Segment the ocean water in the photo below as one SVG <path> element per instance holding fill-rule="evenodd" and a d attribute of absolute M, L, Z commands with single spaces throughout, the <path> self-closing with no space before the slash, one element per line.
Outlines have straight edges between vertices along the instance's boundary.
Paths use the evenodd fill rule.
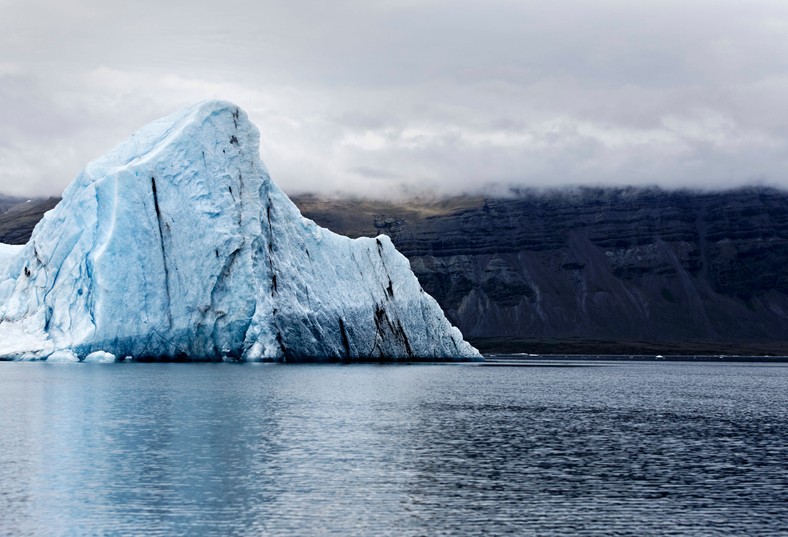
<path fill-rule="evenodd" d="M 542 367 L 451 365 L 95 364 L 0 363 L 0 534 L 9 535 L 495 535 L 777 535 L 788 531 L 788 366 L 753 364 L 603 363 L 574 367 L 559 362 Z"/>

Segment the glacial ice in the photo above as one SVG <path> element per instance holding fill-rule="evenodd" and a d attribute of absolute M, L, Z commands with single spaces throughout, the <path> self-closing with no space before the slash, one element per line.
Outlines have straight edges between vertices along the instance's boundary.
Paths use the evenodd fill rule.
<path fill-rule="evenodd" d="M 24 247 L 20 245 L 11 245 L 0 243 L 0 275 L 5 268 L 12 260 Z"/>
<path fill-rule="evenodd" d="M 79 361 L 79 357 L 72 350 L 66 349 L 61 349 L 53 352 L 47 357 L 47 361 L 51 363 L 71 363 Z"/>
<path fill-rule="evenodd" d="M 116 362 L 116 358 L 113 354 L 102 351 L 96 351 L 87 355 L 83 360 L 84 362 L 89 363 L 112 363 Z"/>
<path fill-rule="evenodd" d="M 229 102 L 206 101 L 148 125 L 105 155 L 91 162 L 65 191 L 61 203 L 40 221 L 27 245 L 17 250 L 0 247 L 0 356 L 9 359 L 85 359 L 97 351 L 140 359 L 265 360 L 340 359 L 344 360 L 481 359 L 478 353 L 447 320 L 435 300 L 423 291 L 406 260 L 386 237 L 351 239 L 333 233 L 302 217 L 297 208 L 271 179 L 259 156 L 259 133 L 243 111 Z"/>

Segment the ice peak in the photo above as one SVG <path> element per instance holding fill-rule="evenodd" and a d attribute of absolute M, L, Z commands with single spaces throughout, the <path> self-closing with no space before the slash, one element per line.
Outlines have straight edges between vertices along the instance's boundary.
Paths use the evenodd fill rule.
<path fill-rule="evenodd" d="M 206 100 L 184 108 L 165 117 L 147 124 L 107 153 L 89 163 L 71 187 L 81 188 L 105 175 L 115 174 L 130 166 L 137 166 L 157 156 L 160 150 L 176 144 L 179 138 L 215 138 L 217 143 L 222 141 L 215 129 L 219 126 L 218 118 L 223 117 L 231 118 L 235 131 L 227 136 L 227 142 L 232 142 L 237 146 L 246 145 L 256 149 L 259 144 L 259 131 L 248 119 L 246 113 L 233 103 L 219 100 Z"/>

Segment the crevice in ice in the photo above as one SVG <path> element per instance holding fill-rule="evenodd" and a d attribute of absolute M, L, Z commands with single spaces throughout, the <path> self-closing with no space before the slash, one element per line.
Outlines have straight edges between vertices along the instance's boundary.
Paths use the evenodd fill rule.
<path fill-rule="evenodd" d="M 385 314 L 385 310 L 379 306 L 376 306 L 374 318 L 375 325 L 376 331 L 375 343 L 371 352 L 371 356 L 382 355 L 382 351 L 379 347 L 381 342 L 385 340 L 381 324 L 382 318 Z"/>
<path fill-rule="evenodd" d="M 216 306 L 217 305 L 220 292 L 225 291 L 225 285 L 232 273 L 234 265 L 245 244 L 241 243 L 238 247 L 233 250 L 227 257 L 221 271 L 219 273 L 211 291 L 211 305 L 210 309 L 216 313 L 218 317 L 226 316 L 226 312 L 218 310 Z"/>
<path fill-rule="evenodd" d="M 399 319 L 394 324 L 391 320 L 384 306 L 380 305 L 376 306 L 374 319 L 376 327 L 376 342 L 374 350 L 378 348 L 379 341 L 386 341 L 386 330 L 397 340 L 402 343 L 409 358 L 413 358 L 414 354 L 408 337 Z"/>
<path fill-rule="evenodd" d="M 37 245 L 34 244 L 33 249 L 35 258 L 39 263 L 41 266 L 45 266 L 44 262 L 41 258 Z"/>
<path fill-rule="evenodd" d="M 267 216 L 268 226 L 267 239 L 268 237 L 267 245 L 269 254 L 267 257 L 270 273 L 271 271 L 271 295 L 272 297 L 277 293 L 278 289 L 277 275 L 274 264 L 273 257 L 273 235 L 272 218 L 271 207 L 272 201 L 269 194 L 267 198 L 266 212 Z"/>
<path fill-rule="evenodd" d="M 412 358 L 414 357 L 414 354 L 410 344 L 409 338 L 408 338 L 407 334 L 403 328 L 400 320 L 398 318 L 397 322 L 397 326 L 398 332 L 405 346 L 408 356 Z"/>
<path fill-rule="evenodd" d="M 158 225 L 160 243 L 163 265 L 165 279 L 166 307 L 168 314 L 169 325 L 172 326 L 171 296 L 170 295 L 170 280 L 168 264 L 166 250 L 164 242 L 164 232 L 162 224 L 161 215 L 155 178 L 151 176 L 151 185 L 155 211 Z"/>
<path fill-rule="evenodd" d="M 345 358 L 351 358 L 351 352 L 349 339 L 344 321 L 340 316 L 339 321 L 339 325 L 341 336 L 342 343 L 345 351 Z"/>
<path fill-rule="evenodd" d="M 388 281 L 388 285 L 384 288 L 385 292 L 389 299 L 393 299 L 394 295 L 393 284 L 390 273 L 387 266 L 385 261 L 383 247 L 382 242 L 377 237 L 376 240 L 377 250 L 380 258 L 380 262 L 386 275 Z"/>
<path fill-rule="evenodd" d="M 86 258 L 85 260 L 84 269 L 87 276 L 86 279 L 82 273 L 83 266 L 80 264 L 80 280 L 87 282 L 88 294 L 85 298 L 86 309 L 92 325 L 96 328 L 95 305 L 95 298 L 93 290 L 92 265 L 90 259 Z M 84 293 L 83 288 L 80 288 L 77 293 L 81 297 Z"/>
<path fill-rule="evenodd" d="M 278 309 L 274 308 L 272 312 L 273 319 L 273 323 L 276 330 L 276 334 L 275 339 L 280 351 L 281 357 L 283 361 L 287 361 L 288 355 L 288 350 L 283 338 L 281 329 L 279 325 L 278 318 Z"/>
<path fill-rule="evenodd" d="M 239 190 L 239 194 L 238 199 L 236 203 L 238 211 L 237 218 L 237 224 L 240 228 L 243 222 L 244 202 L 244 181 L 243 176 L 240 170 L 238 172 Z"/>
<path fill-rule="evenodd" d="M 287 358 L 287 349 L 285 344 L 284 343 L 282 335 L 280 331 L 277 331 L 276 337 L 276 341 L 280 348 L 281 354 L 284 362 Z"/>
<path fill-rule="evenodd" d="M 230 313 L 221 309 L 220 300 L 225 299 L 231 285 L 229 281 L 233 274 L 236 263 L 244 249 L 245 243 L 243 240 L 226 258 L 224 265 L 218 275 L 211 291 L 211 300 L 210 307 L 203 314 L 203 318 L 207 318 L 209 310 L 213 312 L 214 316 L 212 329 L 210 333 L 210 343 L 213 348 L 214 357 L 222 356 L 236 361 L 241 358 L 240 348 L 220 348 L 220 342 L 227 336 L 231 336 L 228 332 L 227 325 L 219 322 Z M 250 317 L 245 325 L 236 329 L 243 334 L 244 339 L 251 323 Z"/>

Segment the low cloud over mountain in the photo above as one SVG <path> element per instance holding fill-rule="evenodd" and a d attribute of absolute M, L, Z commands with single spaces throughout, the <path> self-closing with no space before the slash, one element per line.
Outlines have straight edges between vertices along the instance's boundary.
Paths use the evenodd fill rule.
<path fill-rule="evenodd" d="M 788 84 L 788 5 L 770 1 L 598 2 L 445 1 L 397 2 L 228 2 L 141 2 L 127 7 L 86 0 L 71 2 L 4 3 L 0 24 L 0 191 L 22 195 L 57 195 L 86 162 L 109 149 L 133 129 L 184 104 L 208 97 L 230 98 L 243 106 L 262 130 L 262 156 L 287 192 L 349 193 L 379 197 L 506 190 L 510 185 L 647 184 L 717 188 L 756 183 L 784 187 L 788 184 L 788 110 L 782 105 Z"/>

